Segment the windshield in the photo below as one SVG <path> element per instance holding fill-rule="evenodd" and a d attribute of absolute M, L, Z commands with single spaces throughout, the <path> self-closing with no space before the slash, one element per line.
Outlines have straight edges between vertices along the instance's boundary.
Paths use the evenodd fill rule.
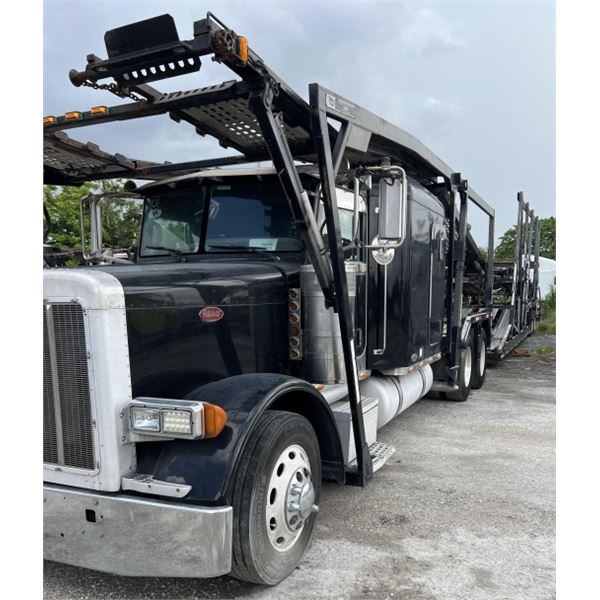
<path fill-rule="evenodd" d="M 249 251 L 297 252 L 303 249 L 304 245 L 293 223 L 288 203 L 277 180 L 238 179 L 229 183 L 225 177 L 223 182 L 216 183 L 207 181 L 204 185 L 183 190 L 170 190 L 150 196 L 146 200 L 140 252 L 141 257 L 187 254 L 194 254 L 200 252 Z"/>
<path fill-rule="evenodd" d="M 140 256 L 164 255 L 171 251 L 175 253 L 196 253 L 199 248 L 202 219 L 204 210 L 205 192 L 203 188 L 181 192 L 177 191 L 171 191 L 147 198 L 145 205 Z"/>
<path fill-rule="evenodd" d="M 217 185 L 212 191 L 207 225 L 205 249 L 209 252 L 214 252 L 226 247 L 242 247 L 256 248 L 268 251 L 298 251 L 303 249 L 303 243 L 292 221 L 288 203 L 278 182 L 268 183 L 257 181 L 243 184 L 227 184 Z"/>

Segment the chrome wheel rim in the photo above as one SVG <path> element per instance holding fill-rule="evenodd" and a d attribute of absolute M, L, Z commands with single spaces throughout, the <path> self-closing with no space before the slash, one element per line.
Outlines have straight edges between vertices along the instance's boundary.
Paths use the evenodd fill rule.
<path fill-rule="evenodd" d="M 298 540 L 310 515 L 318 509 L 315 503 L 315 490 L 312 481 L 312 474 L 310 462 L 306 452 L 299 444 L 294 444 L 287 447 L 280 455 L 275 463 L 269 482 L 267 492 L 265 518 L 269 541 L 275 550 L 282 552 L 289 550 Z"/>
<path fill-rule="evenodd" d="M 463 368 L 464 376 L 464 383 L 465 387 L 469 387 L 471 379 L 472 361 L 472 357 L 471 348 L 467 347 L 464 351 L 464 370 Z"/>

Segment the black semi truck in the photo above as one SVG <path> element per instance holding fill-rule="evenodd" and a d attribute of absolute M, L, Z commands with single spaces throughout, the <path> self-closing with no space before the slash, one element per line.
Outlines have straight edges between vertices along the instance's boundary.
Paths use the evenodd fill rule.
<path fill-rule="evenodd" d="M 106 32 L 107 59 L 88 54 L 85 70 L 69 72 L 72 84 L 105 90 L 125 99 L 120 104 L 44 117 L 44 177 L 47 184 L 66 185 L 120 178 L 128 179 L 124 193 L 90 195 L 82 204 L 85 267 L 44 269 L 44 546 L 47 559 L 123 575 L 209 577 L 230 573 L 245 581 L 276 585 L 296 567 L 308 546 L 318 512 L 322 479 L 364 487 L 395 450 L 377 439 L 377 430 L 426 394 L 461 402 L 483 385 L 494 310 L 494 212 L 466 181 L 411 135 L 319 84 L 310 84 L 308 103 L 267 67 L 246 41 L 211 14 L 194 23 L 192 40 L 180 40 L 173 19 L 167 14 Z M 165 114 L 235 152 L 232 156 L 161 164 L 110 154 L 68 136 L 67 129 Z M 116 254 L 102 244 L 101 206 L 115 197 L 137 198 L 143 205 L 142 226 L 134 256 Z M 201 70 L 201 57 L 211 57 L 236 73 L 237 80 L 188 91 L 161 93 L 149 83 Z M 471 236 L 467 222 L 468 206 L 473 203 L 489 217 L 488 252 L 482 253 Z"/>

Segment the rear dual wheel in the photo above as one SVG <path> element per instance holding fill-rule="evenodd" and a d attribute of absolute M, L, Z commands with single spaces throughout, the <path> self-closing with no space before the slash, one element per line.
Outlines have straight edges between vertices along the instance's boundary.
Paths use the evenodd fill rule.
<path fill-rule="evenodd" d="M 487 333 L 482 329 L 479 336 L 477 336 L 477 343 L 473 343 L 473 368 L 471 385 L 471 389 L 480 389 L 484 384 L 487 367 L 487 363 L 486 361 L 488 344 L 487 337 Z"/>
<path fill-rule="evenodd" d="M 449 400 L 458 401 L 462 402 L 467 400 L 471 390 L 473 366 L 472 339 L 470 335 L 467 342 L 461 350 L 460 358 L 459 373 L 456 383 L 458 390 L 445 392 L 446 398 Z"/>
<path fill-rule="evenodd" d="M 457 401 L 466 401 L 470 394 L 471 390 L 480 389 L 483 385 L 485 378 L 487 366 L 486 360 L 487 350 L 487 333 L 482 329 L 477 337 L 471 332 L 461 351 L 461 355 L 458 379 L 456 383 L 458 387 L 457 391 L 445 392 L 447 399 Z"/>
<path fill-rule="evenodd" d="M 313 428 L 303 416 L 284 411 L 266 411 L 251 435 L 237 470 L 233 491 L 233 505 L 234 513 L 232 549 L 233 553 L 232 575 L 241 580 L 266 585 L 275 585 L 289 575 L 299 563 L 310 541 L 318 509 L 321 479 L 319 446 Z"/>

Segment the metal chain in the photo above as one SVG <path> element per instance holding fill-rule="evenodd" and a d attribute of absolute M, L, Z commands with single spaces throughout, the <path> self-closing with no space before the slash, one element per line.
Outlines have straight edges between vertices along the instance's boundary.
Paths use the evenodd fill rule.
<path fill-rule="evenodd" d="M 110 92 L 122 98 L 129 98 L 136 102 L 144 102 L 147 100 L 132 92 L 126 94 L 120 91 L 116 83 L 104 84 L 99 84 L 86 80 L 81 85 L 85 87 L 89 87 L 93 89 L 100 90 L 105 90 Z"/>

